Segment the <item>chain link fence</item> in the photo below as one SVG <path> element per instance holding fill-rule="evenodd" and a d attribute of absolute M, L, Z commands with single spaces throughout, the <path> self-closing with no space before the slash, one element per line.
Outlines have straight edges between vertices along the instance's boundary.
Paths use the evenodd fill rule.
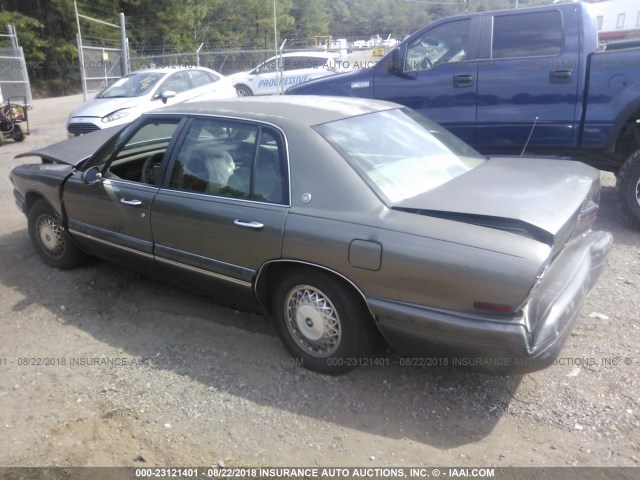
<path fill-rule="evenodd" d="M 251 70 L 263 62 L 276 55 L 274 49 L 230 49 L 217 51 L 179 53 L 162 53 L 139 55 L 131 53 L 130 60 L 130 71 L 134 71 L 149 68 L 184 68 L 205 67 L 216 71 L 224 75 L 229 75 L 239 72 Z M 369 67 L 391 48 L 379 47 L 380 54 L 375 54 L 376 49 L 358 50 L 349 53 L 345 52 L 340 58 L 343 67 L 356 69 Z M 281 53 L 309 52 L 315 49 L 285 49 Z M 318 48 L 314 51 L 323 51 Z"/>
<path fill-rule="evenodd" d="M 13 26 L 8 25 L 7 28 L 8 33 L 0 35 L 0 96 L 5 101 L 11 97 L 25 97 L 29 105 L 32 100 L 31 88 L 28 75 L 23 49 L 19 46 L 17 36 Z"/>
<path fill-rule="evenodd" d="M 122 50 L 118 48 L 81 45 L 78 47 L 81 48 L 84 68 L 82 72 L 84 76 L 83 80 L 86 86 L 86 94 L 98 93 L 124 75 L 121 58 L 122 54 Z"/>
<path fill-rule="evenodd" d="M 140 56 L 130 55 L 130 67 L 131 71 L 149 68 L 182 68 L 205 67 L 227 75 L 251 69 L 275 55 L 275 50 L 227 50 L 221 51 L 182 53 L 165 53 Z"/>

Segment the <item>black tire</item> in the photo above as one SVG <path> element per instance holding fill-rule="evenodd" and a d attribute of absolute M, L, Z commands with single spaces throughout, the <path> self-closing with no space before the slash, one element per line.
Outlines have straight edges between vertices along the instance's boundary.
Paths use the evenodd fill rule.
<path fill-rule="evenodd" d="M 361 364 L 360 360 L 370 354 L 376 341 L 377 333 L 371 316 L 362 299 L 354 293 L 349 285 L 325 272 L 306 268 L 290 270 L 281 276 L 273 293 L 272 312 L 278 333 L 290 355 L 301 361 L 304 367 L 315 372 L 334 375 L 343 374 Z"/>
<path fill-rule="evenodd" d="M 20 142 L 24 141 L 25 137 L 24 133 L 23 133 L 21 128 L 17 125 L 15 125 L 14 128 L 13 137 L 16 142 Z"/>
<path fill-rule="evenodd" d="M 238 85 L 236 88 L 237 94 L 242 97 L 249 96 L 253 96 L 253 92 L 252 91 L 248 86 L 244 85 Z"/>
<path fill-rule="evenodd" d="M 81 264 L 86 256 L 78 246 L 72 241 L 59 223 L 53 210 L 47 202 L 43 200 L 38 200 L 33 204 L 28 213 L 28 228 L 31 241 L 37 253 L 46 264 L 52 267 L 60 269 L 71 269 Z"/>
<path fill-rule="evenodd" d="M 640 226 L 640 150 L 638 150 L 627 159 L 617 174 L 617 181 L 616 188 L 619 200 L 622 210 L 627 216 L 636 226 Z"/>

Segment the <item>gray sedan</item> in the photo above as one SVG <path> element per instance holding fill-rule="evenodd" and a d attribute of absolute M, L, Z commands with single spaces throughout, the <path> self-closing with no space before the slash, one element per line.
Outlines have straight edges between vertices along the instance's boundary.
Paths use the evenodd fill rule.
<path fill-rule="evenodd" d="M 204 290 L 271 316 L 288 351 L 311 370 L 334 374 L 373 362 L 369 356 L 379 335 L 395 350 L 405 355 L 500 373 L 521 373 L 546 367 L 554 361 L 573 326 L 583 300 L 600 275 L 612 242 L 610 234 L 590 230 L 598 209 L 599 173 L 585 164 L 559 160 L 484 157 L 439 126 L 396 104 L 362 99 L 294 96 L 185 103 L 147 113 L 130 125 L 96 132 L 25 154 L 42 157 L 42 163 L 18 166 L 11 174 L 17 206 L 26 214 L 33 246 L 45 263 L 58 268 L 73 268 L 91 254 Z"/>

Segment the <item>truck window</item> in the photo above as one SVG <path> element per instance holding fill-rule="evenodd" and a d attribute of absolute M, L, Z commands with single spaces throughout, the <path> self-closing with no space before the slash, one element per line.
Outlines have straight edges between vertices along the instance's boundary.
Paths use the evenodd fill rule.
<path fill-rule="evenodd" d="M 563 32 L 561 14 L 557 11 L 546 11 L 544 12 L 495 16 L 494 21 L 494 26 L 492 48 L 492 58 L 496 59 L 561 55 L 563 46 Z"/>
<path fill-rule="evenodd" d="M 405 71 L 414 71 L 427 70 L 444 63 L 460 62 L 465 60 L 468 47 L 469 30 L 471 23 L 471 19 L 466 19 L 443 24 L 429 30 L 408 45 L 407 54 L 405 62 Z"/>

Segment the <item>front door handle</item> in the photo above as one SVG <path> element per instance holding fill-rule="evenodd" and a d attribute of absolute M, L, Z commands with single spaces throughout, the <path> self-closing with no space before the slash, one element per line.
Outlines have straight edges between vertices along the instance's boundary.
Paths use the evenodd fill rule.
<path fill-rule="evenodd" d="M 572 72 L 571 68 L 566 70 L 557 70 L 549 72 L 549 79 L 550 83 L 554 84 L 567 83 L 571 83 L 572 79 Z"/>
<path fill-rule="evenodd" d="M 453 87 L 458 88 L 468 87 L 472 87 L 474 82 L 474 76 L 469 74 L 462 74 L 458 75 L 453 75 Z"/>
<path fill-rule="evenodd" d="M 260 230 L 264 228 L 264 224 L 260 223 L 256 221 L 246 222 L 242 221 L 239 219 L 234 219 L 234 224 L 241 227 L 256 230 Z"/>
<path fill-rule="evenodd" d="M 127 205 L 134 206 L 138 206 L 142 205 L 142 201 L 136 199 L 128 200 L 125 198 L 121 198 L 120 201 L 120 203 Z"/>

